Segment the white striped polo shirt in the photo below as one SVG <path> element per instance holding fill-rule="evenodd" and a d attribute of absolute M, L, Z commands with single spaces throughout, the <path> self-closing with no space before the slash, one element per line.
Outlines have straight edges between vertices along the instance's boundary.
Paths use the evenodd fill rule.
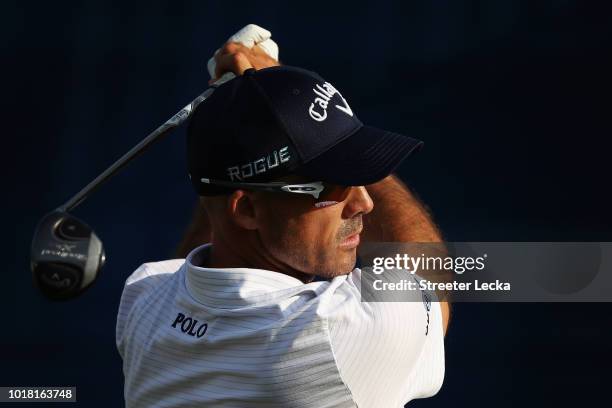
<path fill-rule="evenodd" d="M 421 302 L 361 302 L 359 290 L 360 269 L 328 281 L 304 283 L 292 277 L 276 272 L 249 268 L 215 269 L 199 267 L 211 247 L 207 244 L 192 251 L 187 258 L 143 264 L 127 279 L 119 307 L 116 335 L 117 347 L 122 358 L 125 379 L 124 396 L 127 407 L 280 407 L 284 408 L 361 407 L 401 408 L 410 400 L 434 395 L 441 386 L 444 375 L 444 353 L 442 319 L 439 304 L 434 302 L 428 311 Z"/>

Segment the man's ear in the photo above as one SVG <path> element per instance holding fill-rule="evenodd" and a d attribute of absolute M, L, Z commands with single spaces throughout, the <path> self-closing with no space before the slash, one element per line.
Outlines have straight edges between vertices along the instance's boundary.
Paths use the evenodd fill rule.
<path fill-rule="evenodd" d="M 236 225 L 242 228 L 250 230 L 257 230 L 257 222 L 255 214 L 254 201 L 253 203 L 252 195 L 242 190 L 237 190 L 228 197 L 227 206 L 227 210 L 231 221 Z"/>

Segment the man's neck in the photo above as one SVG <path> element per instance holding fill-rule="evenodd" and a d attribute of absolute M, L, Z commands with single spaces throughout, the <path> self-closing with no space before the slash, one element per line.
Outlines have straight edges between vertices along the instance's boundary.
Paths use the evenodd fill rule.
<path fill-rule="evenodd" d="M 209 254 L 202 267 L 211 268 L 247 268 L 267 270 L 284 274 L 295 278 L 305 283 L 311 282 L 315 276 L 298 271 L 280 263 L 273 262 L 261 255 L 264 251 L 248 250 L 243 252 L 235 250 L 221 241 L 213 239 L 212 245 Z"/>

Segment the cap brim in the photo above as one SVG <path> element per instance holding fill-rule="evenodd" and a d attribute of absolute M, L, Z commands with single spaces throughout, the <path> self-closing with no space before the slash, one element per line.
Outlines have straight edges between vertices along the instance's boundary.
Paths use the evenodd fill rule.
<path fill-rule="evenodd" d="M 296 169 L 294 173 L 318 180 L 338 184 L 355 186 L 372 184 L 384 178 L 393 172 L 405 158 L 416 151 L 422 146 L 423 142 L 413 138 L 399 134 L 367 126 L 363 126 L 356 132 L 340 142 L 324 153 L 318 156 Z"/>

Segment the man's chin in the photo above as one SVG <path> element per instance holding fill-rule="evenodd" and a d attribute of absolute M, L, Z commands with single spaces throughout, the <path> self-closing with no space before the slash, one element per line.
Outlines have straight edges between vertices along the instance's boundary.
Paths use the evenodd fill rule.
<path fill-rule="evenodd" d="M 354 253 L 353 256 L 348 257 L 345 261 L 338 263 L 331 267 L 326 268 L 322 271 L 317 274 L 329 279 L 338 276 L 346 275 L 350 273 L 354 270 L 356 261 L 356 253 Z"/>

